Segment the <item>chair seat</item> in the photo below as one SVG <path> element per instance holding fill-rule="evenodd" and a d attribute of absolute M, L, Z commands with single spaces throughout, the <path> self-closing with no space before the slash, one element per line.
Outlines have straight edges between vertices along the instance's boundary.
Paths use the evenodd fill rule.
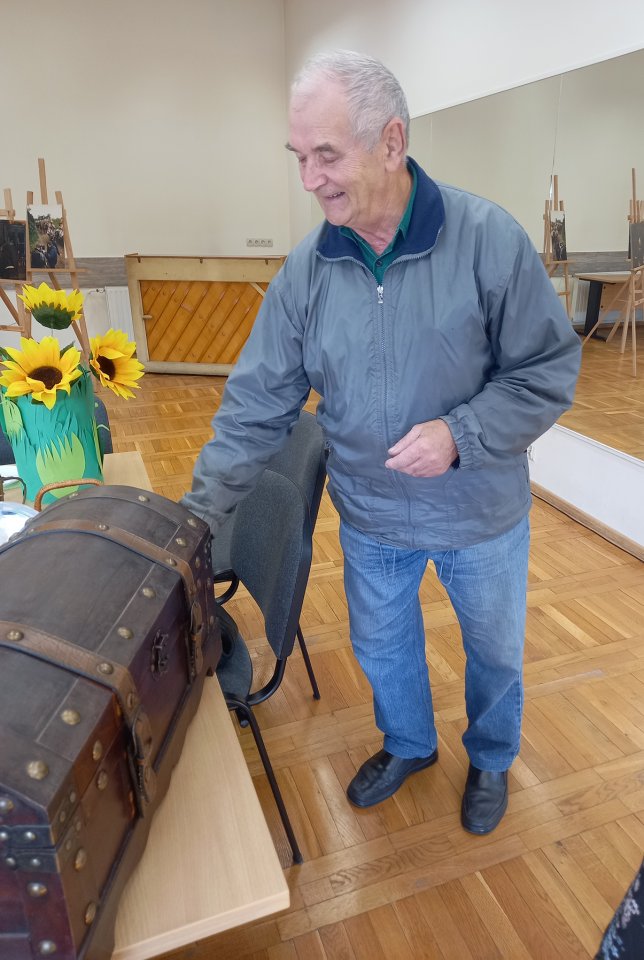
<path fill-rule="evenodd" d="M 239 631 L 236 623 L 223 607 L 218 606 L 218 615 L 222 638 L 222 654 L 216 672 L 223 694 L 245 701 L 249 694 L 253 678 L 253 671 L 252 662 L 245 642 Z"/>

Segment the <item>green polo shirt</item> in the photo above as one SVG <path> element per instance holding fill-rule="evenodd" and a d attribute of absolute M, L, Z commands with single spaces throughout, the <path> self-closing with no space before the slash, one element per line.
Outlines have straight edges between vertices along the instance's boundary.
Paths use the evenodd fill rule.
<path fill-rule="evenodd" d="M 361 251 L 364 262 L 376 279 L 378 283 L 382 283 L 386 269 L 396 256 L 397 248 L 406 236 L 411 218 L 417 183 L 417 177 L 415 169 L 409 164 L 408 169 L 412 176 L 412 185 L 409 200 L 405 212 L 389 245 L 381 254 L 377 254 L 371 246 L 358 234 L 349 227 L 340 227 L 339 230 L 342 235 L 351 239 L 355 242 Z"/>

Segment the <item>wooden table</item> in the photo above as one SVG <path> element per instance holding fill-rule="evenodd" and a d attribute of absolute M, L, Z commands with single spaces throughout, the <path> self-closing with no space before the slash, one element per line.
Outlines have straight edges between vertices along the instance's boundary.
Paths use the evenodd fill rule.
<path fill-rule="evenodd" d="M 148 490 L 152 489 L 148 475 L 140 453 L 136 452 L 106 454 L 104 459 L 103 470 L 105 483 L 139 487 Z M 17 484 L 13 486 L 8 486 L 5 491 L 5 500 L 16 502 L 21 501 L 21 489 Z M 17 472 L 14 465 L 3 465 L 0 469 L 3 476 L 15 476 Z"/>
<path fill-rule="evenodd" d="M 599 319 L 600 311 L 608 306 L 616 309 L 620 304 L 619 290 L 615 290 L 615 285 L 625 285 L 630 277 L 630 271 L 620 271 L 617 272 L 578 274 L 576 279 L 588 281 L 590 285 L 583 336 L 587 336 L 591 331 Z M 605 288 L 611 288 L 611 293 L 608 302 L 605 297 Z M 600 337 L 596 338 L 605 339 Z"/>
<path fill-rule="evenodd" d="M 145 960 L 290 906 L 288 887 L 217 679 L 206 679 L 201 705 L 190 727 L 166 797 L 154 817 L 145 853 L 123 892 L 117 917 L 115 949 L 112 960 Z M 152 489 L 139 453 L 106 454 L 104 465 L 105 482 Z"/>

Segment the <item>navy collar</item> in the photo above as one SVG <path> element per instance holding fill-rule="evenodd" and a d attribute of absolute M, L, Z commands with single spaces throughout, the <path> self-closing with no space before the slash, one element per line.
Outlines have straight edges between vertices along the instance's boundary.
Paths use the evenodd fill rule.
<path fill-rule="evenodd" d="M 396 248 L 395 261 L 402 257 L 424 254 L 434 246 L 445 219 L 444 203 L 438 186 L 411 157 L 407 157 L 408 163 L 415 170 L 417 178 L 417 186 L 409 228 L 405 237 Z M 317 250 L 325 259 L 356 258 L 357 250 L 355 242 L 351 239 L 342 235 L 339 228 L 326 221 L 322 226 Z"/>

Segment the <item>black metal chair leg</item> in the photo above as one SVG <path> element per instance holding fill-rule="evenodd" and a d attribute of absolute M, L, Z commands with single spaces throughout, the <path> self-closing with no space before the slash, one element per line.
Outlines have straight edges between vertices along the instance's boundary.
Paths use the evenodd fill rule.
<path fill-rule="evenodd" d="M 296 840 L 271 763 L 266 750 L 262 735 L 252 710 L 241 699 L 226 697 L 227 706 L 234 708 L 239 713 L 243 713 L 247 719 L 254 736 L 255 742 L 267 776 L 292 852 L 294 863 L 303 863 L 303 858 Z"/>
<path fill-rule="evenodd" d="M 316 679 L 313 670 L 308 651 L 302 633 L 301 628 L 298 623 L 297 633 L 297 637 L 312 688 L 314 699 L 319 700 L 320 698 L 320 694 Z"/>

